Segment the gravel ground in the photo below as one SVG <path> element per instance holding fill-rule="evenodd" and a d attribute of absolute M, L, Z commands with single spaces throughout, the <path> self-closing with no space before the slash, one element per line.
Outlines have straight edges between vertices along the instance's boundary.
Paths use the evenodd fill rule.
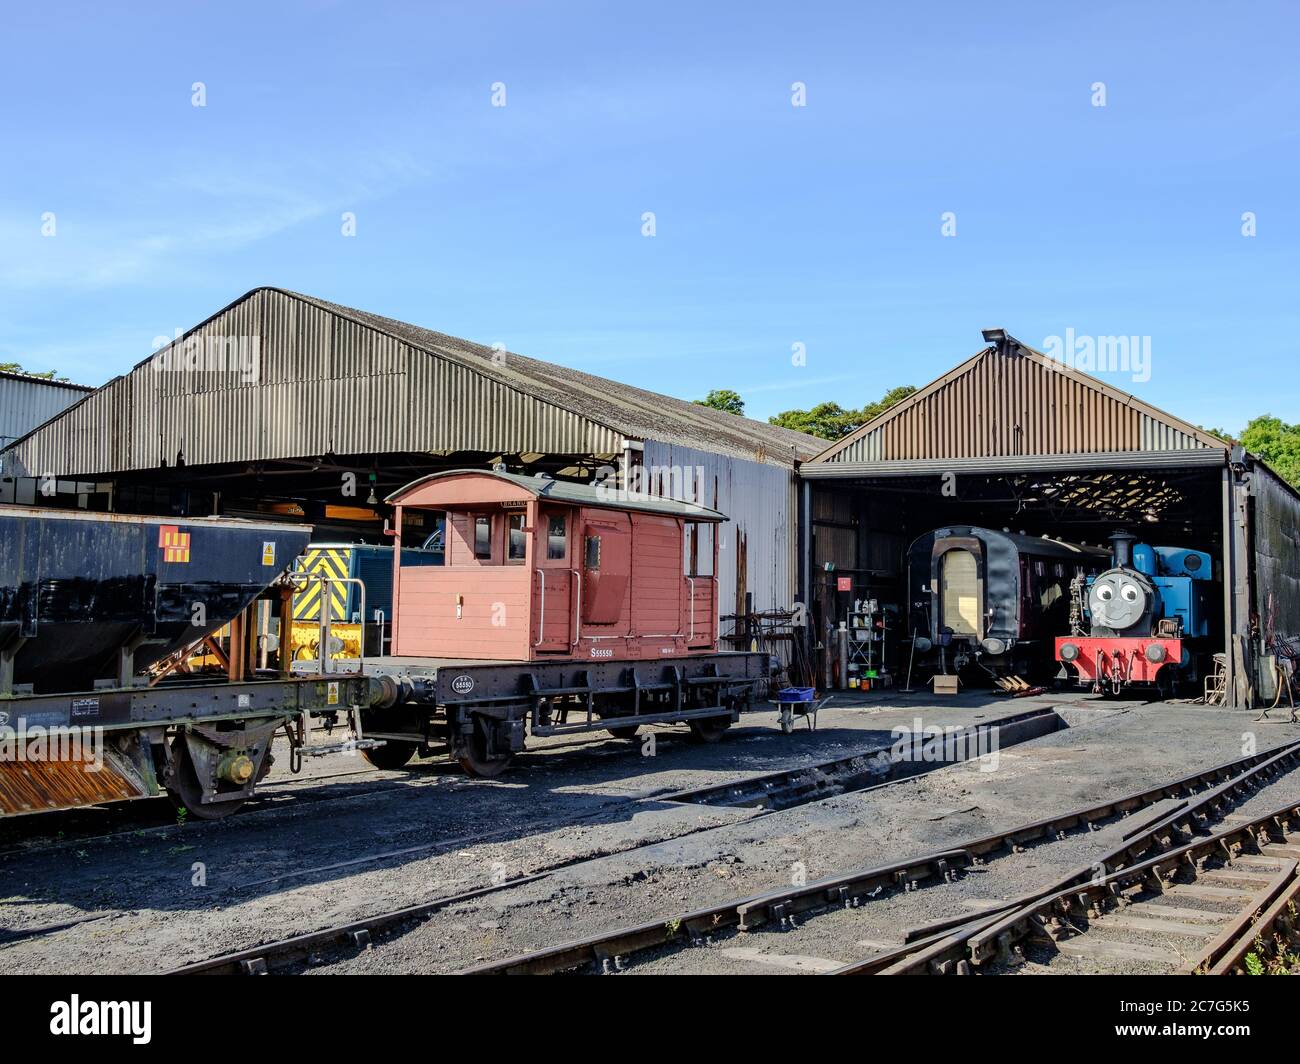
<path fill-rule="evenodd" d="M 551 877 L 443 911 L 428 921 L 322 971 L 447 971 L 787 882 L 798 865 L 812 878 L 925 851 L 1241 756 L 1242 733 L 1256 726 L 1262 748 L 1300 735 L 1300 727 L 1252 725 L 1250 715 L 1186 706 L 1113 703 L 1075 695 L 1016 700 L 969 693 L 938 704 L 930 696 L 845 698 L 822 712 L 819 730 L 782 737 L 769 713 L 748 720 L 718 746 L 691 746 L 667 729 L 657 732 L 657 757 L 642 757 L 639 744 L 615 741 L 541 743 L 514 772 L 496 781 L 471 781 L 430 762 L 408 773 L 379 773 L 341 755 L 308 765 L 317 778 L 291 783 L 275 775 L 267 800 L 224 823 L 175 825 L 155 803 L 134 803 L 144 820 L 97 833 L 93 814 L 0 834 L 0 972 L 152 972 L 266 941 L 560 865 Z M 994 772 L 973 763 L 946 767 L 909 781 L 770 813 L 655 801 L 654 796 L 831 758 L 890 743 L 889 728 L 920 716 L 926 724 L 957 725 L 1023 712 L 1036 705 L 1057 705 L 1073 727 L 1002 752 Z M 859 942 L 896 943 L 907 926 L 973 909 L 986 900 L 1021 893 L 1062 865 L 1080 865 L 1088 847 L 1105 848 L 1105 832 L 1063 847 L 1037 847 L 935 891 L 922 890 L 844 914 L 865 919 L 840 929 L 813 919 L 784 941 L 761 952 L 828 960 L 863 955 Z M 720 970 L 699 960 L 706 948 L 648 963 L 647 970 Z M 727 956 L 725 971 L 789 970 L 784 963 L 741 954 Z"/>

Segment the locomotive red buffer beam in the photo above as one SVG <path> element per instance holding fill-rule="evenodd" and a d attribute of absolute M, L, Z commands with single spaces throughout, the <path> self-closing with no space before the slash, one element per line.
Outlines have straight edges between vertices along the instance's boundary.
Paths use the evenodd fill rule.
<path fill-rule="evenodd" d="M 1182 640 L 1178 639 L 1143 637 L 1106 637 L 1068 636 L 1055 639 L 1056 660 L 1074 668 L 1080 681 L 1113 681 L 1117 679 L 1124 683 L 1154 683 L 1160 669 L 1166 664 L 1179 665 L 1183 662 Z"/>

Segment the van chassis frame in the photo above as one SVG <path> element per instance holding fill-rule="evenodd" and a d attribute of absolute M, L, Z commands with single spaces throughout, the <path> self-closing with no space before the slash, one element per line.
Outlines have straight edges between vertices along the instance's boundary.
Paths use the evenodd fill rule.
<path fill-rule="evenodd" d="M 641 725 L 697 722 L 693 735 L 708 727 L 719 735 L 753 705 L 761 687 L 769 681 L 769 655 L 750 652 L 718 652 L 667 661 L 646 660 L 483 663 L 446 663 L 422 673 L 418 666 L 403 668 L 400 658 L 367 664 L 393 676 L 406 697 L 393 706 L 363 711 L 363 723 L 368 737 L 413 744 L 425 753 L 444 752 L 452 759 L 484 768 L 502 766 L 525 748 L 526 735 L 545 737 L 605 731 L 630 738 Z M 658 676 L 646 675 L 657 667 Z"/>

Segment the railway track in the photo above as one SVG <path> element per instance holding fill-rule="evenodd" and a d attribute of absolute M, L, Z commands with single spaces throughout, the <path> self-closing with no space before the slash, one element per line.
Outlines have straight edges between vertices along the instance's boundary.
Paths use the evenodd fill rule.
<path fill-rule="evenodd" d="M 55 852 L 125 838 L 138 838 L 145 834 L 166 834 L 183 829 L 192 831 L 205 825 L 219 822 L 191 820 L 183 825 L 168 797 L 160 796 L 109 805 L 63 810 L 6 820 L 0 833 L 0 858 Z M 277 781 L 260 790 L 238 814 L 241 821 L 249 817 L 261 818 L 295 807 L 358 799 L 409 788 L 411 782 L 379 769 L 365 769 Z M 118 830 L 103 831 L 107 820 Z M 330 780 L 350 780 L 355 782 L 329 784 Z"/>
<path fill-rule="evenodd" d="M 894 951 L 845 966 L 830 974 L 962 974 L 1002 972 L 1030 964 L 1053 968 L 1061 959 L 1082 962 L 1094 972 L 1171 972 L 1217 974 L 1244 973 L 1252 953 L 1262 965 L 1294 953 L 1300 885 L 1300 801 L 1293 801 L 1215 832 L 1169 848 L 1149 858 L 1089 882 L 1073 883 L 912 945 L 909 951 Z M 1194 828 L 1190 822 L 1179 826 L 1188 835 Z"/>
<path fill-rule="evenodd" d="M 1117 868 L 1174 843 L 1174 820 L 1180 816 L 1213 816 L 1266 782 L 1300 764 L 1299 741 L 1222 764 L 1132 794 L 1024 824 L 936 852 L 756 896 L 749 896 L 472 968 L 473 974 L 542 973 L 577 969 L 620 970 L 629 956 L 642 951 L 706 941 L 725 930 L 747 931 L 764 924 L 790 925 L 802 914 L 834 907 L 854 908 L 883 893 L 909 890 L 955 878 L 963 869 L 1027 847 L 1099 827 L 1165 800 L 1174 800 L 1173 813 L 1129 834 L 1109 857 Z M 452 904 L 507 890 L 555 874 L 553 869 L 499 884 L 213 958 L 174 970 L 173 974 L 258 973 L 287 968 L 304 960 L 322 962 L 329 951 L 365 949 L 386 932 L 397 932 Z M 906 947 L 903 957 L 952 934 L 948 927 L 936 927 Z M 1084 881 L 1094 873 L 1091 865 L 1076 875 Z"/>

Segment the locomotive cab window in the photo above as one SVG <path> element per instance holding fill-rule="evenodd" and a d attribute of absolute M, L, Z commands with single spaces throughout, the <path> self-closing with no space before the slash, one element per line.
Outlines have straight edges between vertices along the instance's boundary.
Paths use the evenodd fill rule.
<path fill-rule="evenodd" d="M 585 567 L 590 570 L 600 570 L 601 540 L 600 535 L 588 535 L 585 540 Z"/>
<path fill-rule="evenodd" d="M 547 526 L 547 560 L 565 560 L 567 553 L 567 524 L 565 516 L 561 514 L 554 514 L 549 516 Z"/>
<path fill-rule="evenodd" d="M 526 558 L 526 548 L 527 538 L 525 528 L 525 521 L 526 515 L 521 513 L 507 515 L 507 561 L 515 563 L 523 562 Z"/>
<path fill-rule="evenodd" d="M 485 560 L 490 559 L 492 554 L 491 543 L 492 517 L 479 515 L 474 517 L 474 555 L 476 559 Z"/>

